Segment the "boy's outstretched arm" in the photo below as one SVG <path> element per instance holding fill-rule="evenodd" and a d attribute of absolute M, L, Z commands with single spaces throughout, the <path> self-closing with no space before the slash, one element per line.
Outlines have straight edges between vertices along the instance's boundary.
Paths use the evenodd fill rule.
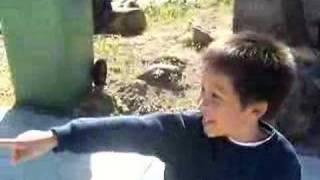
<path fill-rule="evenodd" d="M 103 151 L 131 152 L 135 152 L 147 155 L 153 155 L 161 158 L 170 154 L 180 146 L 181 146 L 184 141 L 188 141 L 185 137 L 187 131 L 191 129 L 188 124 L 192 121 L 187 120 L 194 115 L 190 115 L 182 113 L 153 113 L 148 115 L 138 116 L 120 116 L 96 118 L 83 118 L 74 120 L 63 126 L 51 128 L 51 130 L 56 136 L 58 144 L 53 150 L 55 152 L 65 151 L 63 150 L 79 153 Z"/>
<path fill-rule="evenodd" d="M 57 139 L 54 134 L 50 131 L 49 131 L 30 130 L 23 133 L 22 133 L 15 138 L 9 139 L 0 139 L 0 148 L 4 148 L 9 149 L 12 151 L 12 155 L 11 162 L 15 165 L 22 162 L 30 160 L 35 159 L 45 154 L 53 149 L 58 144 Z"/>
<path fill-rule="evenodd" d="M 152 155 L 156 154 L 159 149 L 165 141 L 174 140 L 170 136 L 177 134 L 183 130 L 183 120 L 180 114 L 166 113 L 155 113 L 142 116 L 119 116 L 95 118 L 84 118 L 76 119 L 63 126 L 51 128 L 51 130 L 56 136 L 59 144 L 54 148 L 54 152 L 57 152 L 65 150 L 77 153 L 104 151 L 136 152 L 144 154 L 148 154 Z M 170 138 L 172 139 L 165 139 L 166 138 Z"/>
<path fill-rule="evenodd" d="M 15 164 L 37 158 L 53 150 L 54 152 L 69 151 L 77 153 L 91 153 L 99 151 L 135 152 L 147 155 L 154 155 L 165 161 L 176 155 L 175 152 L 184 147 L 184 142 L 191 140 L 185 137 L 188 131 L 198 132 L 200 126 L 194 126 L 195 122 L 201 122 L 196 120 L 200 117 L 198 112 L 192 112 L 188 113 L 156 113 L 140 116 L 121 116 L 94 118 L 82 118 L 73 120 L 62 126 L 53 127 L 47 131 L 41 131 L 33 130 L 25 132 L 12 139 L 0 139 L 0 148 L 8 148 L 12 149 L 12 161 Z"/>

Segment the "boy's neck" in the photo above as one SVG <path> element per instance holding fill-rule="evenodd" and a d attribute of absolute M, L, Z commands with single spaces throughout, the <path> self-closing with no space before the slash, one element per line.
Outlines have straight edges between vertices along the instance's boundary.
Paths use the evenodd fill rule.
<path fill-rule="evenodd" d="M 256 142 L 266 139 L 266 138 L 270 135 L 266 132 L 260 127 L 258 121 L 257 123 L 252 125 L 253 126 L 242 127 L 244 128 L 239 128 L 239 131 L 236 133 L 228 137 L 236 141 L 245 143 Z"/>

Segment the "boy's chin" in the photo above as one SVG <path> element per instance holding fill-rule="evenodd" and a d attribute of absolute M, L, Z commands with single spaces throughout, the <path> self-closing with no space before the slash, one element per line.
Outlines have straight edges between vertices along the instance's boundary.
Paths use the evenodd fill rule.
<path fill-rule="evenodd" d="M 217 132 L 210 131 L 206 130 L 204 130 L 204 134 L 205 133 L 207 137 L 212 138 L 220 137 L 223 136 L 223 135 Z"/>

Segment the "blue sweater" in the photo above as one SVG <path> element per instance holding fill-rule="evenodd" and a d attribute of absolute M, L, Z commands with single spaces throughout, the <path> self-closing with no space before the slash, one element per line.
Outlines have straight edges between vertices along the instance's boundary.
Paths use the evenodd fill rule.
<path fill-rule="evenodd" d="M 52 132 L 58 137 L 58 146 L 52 150 L 56 153 L 66 150 L 76 153 L 91 153 L 101 151 L 135 152 L 146 155 L 152 155 L 158 157 L 166 164 L 165 175 L 166 180 L 301 180 L 301 167 L 293 147 L 280 133 L 271 126 L 266 123 L 260 123 L 261 127 L 274 134 L 270 140 L 262 144 L 255 147 L 243 146 L 233 143 L 225 137 L 209 138 L 204 134 L 201 121 L 202 116 L 200 112 L 193 112 L 169 113 L 154 113 L 141 116 L 124 116 L 93 118 L 86 118 L 76 119 L 65 125 L 51 128 Z"/>

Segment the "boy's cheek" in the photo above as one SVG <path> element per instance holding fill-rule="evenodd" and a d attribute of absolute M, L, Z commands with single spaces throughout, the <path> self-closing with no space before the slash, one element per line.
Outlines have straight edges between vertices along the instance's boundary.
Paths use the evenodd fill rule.
<path fill-rule="evenodd" d="M 204 126 L 204 130 L 205 134 L 209 137 L 214 137 L 223 136 L 223 133 L 221 129 L 217 127 L 217 124 L 209 124 L 211 125 L 206 125 Z"/>

